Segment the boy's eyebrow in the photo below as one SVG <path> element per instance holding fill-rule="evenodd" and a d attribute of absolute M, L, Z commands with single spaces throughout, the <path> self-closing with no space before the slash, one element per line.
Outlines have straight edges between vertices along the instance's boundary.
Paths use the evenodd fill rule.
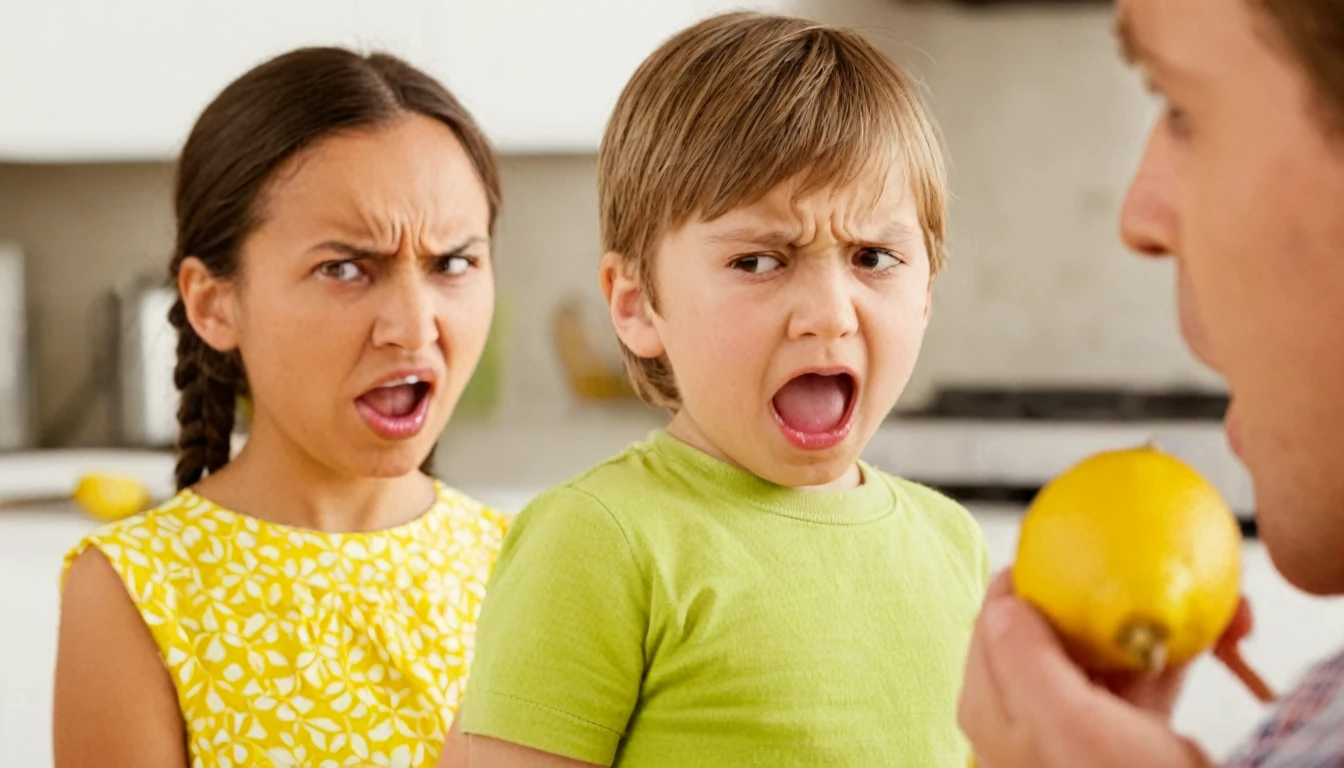
<path fill-rule="evenodd" d="M 768 230 L 750 227 L 738 227 L 732 229 L 710 234 L 707 239 L 716 244 L 745 244 L 781 247 L 793 244 L 797 234 L 778 229 Z M 920 232 L 902 221 L 889 221 L 864 236 L 856 238 L 853 242 L 860 242 L 877 244 L 903 242 Z"/>
<path fill-rule="evenodd" d="M 738 227 L 732 229 L 710 234 L 708 239 L 715 243 L 722 244 L 747 244 L 781 246 L 790 244 L 794 238 L 793 234 L 780 229 L 767 230 L 751 227 Z"/>
<path fill-rule="evenodd" d="M 875 231 L 870 241 L 876 244 L 903 242 L 921 233 L 919 229 L 899 220 L 893 220 L 886 223 Z"/>

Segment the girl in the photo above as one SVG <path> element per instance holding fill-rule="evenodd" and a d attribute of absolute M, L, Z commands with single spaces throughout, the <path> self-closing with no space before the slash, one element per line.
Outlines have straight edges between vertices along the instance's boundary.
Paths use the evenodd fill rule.
<path fill-rule="evenodd" d="M 176 183 L 177 243 L 170 270 L 181 297 L 169 315 L 179 334 L 176 383 L 181 392 L 177 496 L 161 507 L 93 533 L 71 553 L 64 588 L 57 668 L 55 744 L 57 766 L 336 766 L 358 762 L 402 766 L 434 765 L 464 687 L 478 606 L 503 533 L 504 518 L 427 477 L 423 468 L 482 352 L 494 308 L 490 237 L 501 193 L 493 151 L 467 112 L 440 84 L 399 60 L 332 49 L 304 49 L 266 62 L 227 87 L 200 117 L 182 152 Z M 236 399 L 245 394 L 253 407 L 248 440 L 236 459 L 229 460 Z"/>

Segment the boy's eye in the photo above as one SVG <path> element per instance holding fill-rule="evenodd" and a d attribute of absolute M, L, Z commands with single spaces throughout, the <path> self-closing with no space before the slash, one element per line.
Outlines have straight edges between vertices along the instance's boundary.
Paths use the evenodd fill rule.
<path fill-rule="evenodd" d="M 318 272 L 323 276 L 341 282 L 349 282 L 364 276 L 364 270 L 353 260 L 344 260 L 322 263 L 318 268 Z"/>
<path fill-rule="evenodd" d="M 783 262 L 771 256 L 759 254 L 755 254 L 737 259 L 732 264 L 732 268 L 752 274 L 762 274 L 780 268 Z"/>
<path fill-rule="evenodd" d="M 857 266 L 869 271 L 878 272 L 887 271 L 905 262 L 889 251 L 876 248 L 864 248 L 857 253 L 854 260 Z"/>
<path fill-rule="evenodd" d="M 471 269 L 475 265 L 475 261 L 469 257 L 461 255 L 452 255 L 443 257 L 437 261 L 436 269 L 439 274 L 450 276 L 458 276 L 464 274 Z"/>

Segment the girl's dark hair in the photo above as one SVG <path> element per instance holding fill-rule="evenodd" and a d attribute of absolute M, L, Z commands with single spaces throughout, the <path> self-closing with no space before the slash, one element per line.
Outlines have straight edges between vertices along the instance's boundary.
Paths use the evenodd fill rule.
<path fill-rule="evenodd" d="M 452 130 L 467 152 L 487 192 L 492 230 L 500 202 L 500 182 L 493 149 L 468 112 L 442 84 L 406 63 L 387 54 L 360 55 L 340 48 L 305 48 L 283 54 L 252 69 L 225 88 L 199 117 L 182 151 L 175 180 L 176 243 L 169 269 L 174 286 L 184 258 L 197 257 L 214 276 L 228 278 L 238 274 L 242 244 L 262 220 L 262 196 L 276 171 L 303 149 L 335 133 L 387 124 L 406 114 L 419 114 L 439 121 Z M 168 316 L 178 335 L 175 383 L 180 392 L 178 456 L 175 480 L 181 490 L 228 463 L 237 397 L 247 391 L 242 362 L 236 353 L 222 353 L 205 344 L 190 324 L 180 295 Z"/>

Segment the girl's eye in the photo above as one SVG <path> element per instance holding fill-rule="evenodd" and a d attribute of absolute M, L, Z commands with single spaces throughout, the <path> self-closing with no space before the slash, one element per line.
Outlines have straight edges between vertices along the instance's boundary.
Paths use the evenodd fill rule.
<path fill-rule="evenodd" d="M 365 275 L 363 270 L 354 260 L 346 260 L 322 263 L 317 270 L 325 277 L 342 282 L 347 282 L 359 279 Z"/>
<path fill-rule="evenodd" d="M 737 259 L 731 264 L 732 268 L 752 274 L 763 274 L 782 267 L 782 261 L 773 257 L 759 254 L 755 254 Z"/>
<path fill-rule="evenodd" d="M 898 266 L 905 262 L 889 251 L 877 248 L 863 248 L 855 256 L 855 265 L 872 272 L 885 272 Z"/>
<path fill-rule="evenodd" d="M 464 274 L 475 266 L 475 261 L 469 257 L 458 255 L 451 255 L 440 258 L 437 265 L 437 270 L 439 274 L 450 276 L 458 276 Z"/>

